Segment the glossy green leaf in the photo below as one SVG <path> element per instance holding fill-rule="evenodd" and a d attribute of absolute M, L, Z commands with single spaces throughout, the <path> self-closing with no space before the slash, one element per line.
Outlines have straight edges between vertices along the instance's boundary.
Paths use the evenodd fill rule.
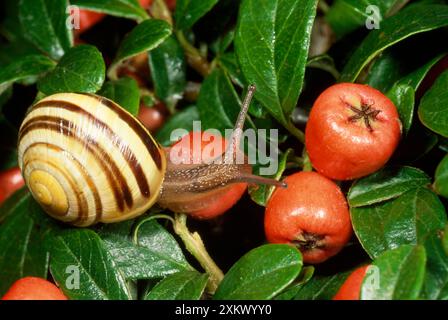
<path fill-rule="evenodd" d="M 87 9 L 90 11 L 94 11 L 104 13 L 109 15 L 131 19 L 133 19 L 137 21 L 141 21 L 150 17 L 143 8 L 142 8 L 137 0 L 106 0 L 108 1 L 100 0 L 70 0 L 70 4 L 78 6 L 83 9 Z"/>
<path fill-rule="evenodd" d="M 58 60 L 69 50 L 73 42 L 71 29 L 70 31 L 66 24 L 68 16 L 66 9 L 68 5 L 68 0 L 20 0 L 19 9 L 19 16 L 25 38 L 41 50 L 48 54 L 54 59 Z"/>
<path fill-rule="evenodd" d="M 234 52 L 230 52 L 220 55 L 218 62 L 221 67 L 228 75 L 234 84 L 235 84 L 242 88 L 247 83 L 243 75 L 236 56 Z"/>
<path fill-rule="evenodd" d="M 367 10 L 368 6 L 373 5 L 379 10 L 380 18 L 380 26 L 382 20 L 400 7 L 406 4 L 410 0 L 365 0 L 361 1 L 357 0 L 336 0 L 326 15 L 326 20 L 328 21 L 338 38 L 342 37 L 360 27 L 366 25 L 366 21 L 372 16 L 372 11 Z"/>
<path fill-rule="evenodd" d="M 227 273 L 218 288 L 213 299 L 224 300 L 237 300 L 241 299 L 252 300 L 270 299 L 276 295 L 289 285 L 300 273 L 302 266 L 302 257 L 299 251 L 293 247 L 288 245 L 268 244 L 252 250 L 237 261 Z"/>
<path fill-rule="evenodd" d="M 321 55 L 315 56 L 308 60 L 307 65 L 305 65 L 309 68 L 313 68 L 322 70 L 327 72 L 331 74 L 335 79 L 339 78 L 340 74 L 335 65 L 335 63 L 332 57 L 327 54 L 323 54 Z"/>
<path fill-rule="evenodd" d="M 447 198 L 448 198 L 448 156 L 445 156 L 438 166 L 435 175 L 435 181 L 434 186 L 437 193 Z"/>
<path fill-rule="evenodd" d="M 206 274 L 201 274 L 195 271 L 183 271 L 168 276 L 161 281 L 145 296 L 145 300 L 199 300 L 201 297 L 207 283 L 208 277 Z"/>
<path fill-rule="evenodd" d="M 401 79 L 395 84 L 398 85 L 406 85 L 411 87 L 416 91 L 418 89 L 428 73 L 431 69 L 434 66 L 440 61 L 443 56 L 444 55 L 438 55 L 425 64 L 419 68 L 410 73 Z"/>
<path fill-rule="evenodd" d="M 36 77 L 52 69 L 56 65 L 53 61 L 45 56 L 41 55 L 30 55 L 17 60 L 10 64 L 0 69 L 0 93 L 4 92 L 12 83 L 18 81 L 31 77 Z"/>
<path fill-rule="evenodd" d="M 368 70 L 364 83 L 382 92 L 387 92 L 403 75 L 404 69 L 405 69 L 403 60 L 401 62 L 400 56 L 394 51 L 390 49 L 380 54 L 372 63 Z"/>
<path fill-rule="evenodd" d="M 3 1 L 2 9 L 3 17 L 2 23 L 0 29 L 3 36 L 8 40 L 12 42 L 23 40 L 23 34 L 22 26 L 19 19 L 19 9 L 20 1 L 6 0 L 8 1 Z"/>
<path fill-rule="evenodd" d="M 284 124 L 288 123 L 288 117 L 296 105 L 302 88 L 310 40 L 310 36 L 316 12 L 317 1 L 275 0 L 243 0 L 241 4 L 235 39 L 236 52 L 243 73 L 248 82 L 256 85 L 257 89 L 256 97 L 264 106 L 280 123 Z"/>
<path fill-rule="evenodd" d="M 140 92 L 139 87 L 136 81 L 133 78 L 125 77 L 114 81 L 110 81 L 106 82 L 98 94 L 108 98 L 112 100 L 124 108 L 132 114 L 136 116 L 138 114 L 140 103 Z"/>
<path fill-rule="evenodd" d="M 418 112 L 421 122 L 427 127 L 433 131 L 443 136 L 448 137 L 448 92 L 446 89 L 448 86 L 448 71 L 444 71 L 437 79 L 434 84 L 426 93 L 421 100 Z"/>
<path fill-rule="evenodd" d="M 210 49 L 216 54 L 219 55 L 225 54 L 224 53 L 233 43 L 235 35 L 235 30 L 231 29 L 233 30 L 231 30 L 220 37 L 210 45 Z"/>
<path fill-rule="evenodd" d="M 62 233 L 59 235 L 48 239 L 47 244 L 50 249 L 51 258 L 50 263 L 50 268 L 52 276 L 62 289 L 65 295 L 71 299 L 90 300 L 107 300 L 111 299 L 116 300 L 129 299 L 129 292 L 124 279 L 122 275 L 117 268 L 112 258 L 107 251 L 105 246 L 98 235 L 92 231 L 87 229 L 73 229 Z"/>
<path fill-rule="evenodd" d="M 326 276 L 315 276 L 302 287 L 299 291 L 295 297 L 296 300 L 331 300 L 337 292 L 348 276 L 349 276 L 350 272 L 343 272 L 332 275 Z"/>
<path fill-rule="evenodd" d="M 178 101 L 182 98 L 186 82 L 186 63 L 183 51 L 175 37 L 169 37 L 158 47 L 149 53 L 149 63 L 151 71 L 151 75 L 155 89 L 156 96 L 160 99 L 165 102 L 169 109 L 173 109 Z"/>
<path fill-rule="evenodd" d="M 200 119 L 199 113 L 196 106 L 193 105 L 186 108 L 173 115 L 157 133 L 156 136 L 157 141 L 162 145 L 167 147 L 178 140 L 172 141 L 171 138 L 175 138 L 179 139 L 181 137 L 170 137 L 174 130 L 179 129 L 185 130 L 185 134 L 193 130 L 193 121 L 199 121 Z"/>
<path fill-rule="evenodd" d="M 55 69 L 50 72 L 38 82 L 38 86 L 39 90 L 47 95 L 64 92 L 77 92 L 94 93 L 100 89 L 105 79 L 105 64 L 101 54 L 94 46 L 86 45 L 81 45 L 70 49 L 59 62 Z"/>
<path fill-rule="evenodd" d="M 426 250 L 427 260 L 427 265 L 424 286 L 422 294 L 424 299 L 437 300 L 448 300 L 448 253 L 444 251 L 443 242 L 443 236 L 448 230 L 448 224 L 443 233 L 436 232 L 428 237 L 424 244 Z"/>
<path fill-rule="evenodd" d="M 400 11 L 400 12 L 393 16 L 384 20 L 381 24 L 381 28 L 377 30 L 372 30 L 351 57 L 343 71 L 340 80 L 342 82 L 351 82 L 355 81 L 363 69 L 380 53 L 387 48 L 415 34 L 432 30 L 448 25 L 448 6 L 442 5 L 413 5 Z M 405 25 L 402 24 L 405 20 Z"/>
<path fill-rule="evenodd" d="M 4 294 L 13 282 L 23 277 L 32 276 L 46 278 L 48 270 L 49 254 L 42 244 L 46 233 L 40 227 L 37 220 L 33 216 L 29 214 L 30 204 L 33 200 L 28 193 L 20 192 L 10 199 L 9 203 L 4 205 L 1 210 L 0 216 L 6 217 L 6 219 L 0 226 L 0 297 Z M 16 202 L 14 206 L 12 202 Z"/>
<path fill-rule="evenodd" d="M 297 279 L 289 286 L 278 295 L 275 298 L 275 300 L 291 300 L 295 298 L 295 297 L 301 289 L 307 282 L 311 280 L 314 274 L 314 270 L 315 270 L 313 266 L 305 266 L 307 267 L 303 267 L 301 273 Z"/>
<path fill-rule="evenodd" d="M 28 203 L 30 195 L 27 187 L 23 187 L 14 193 L 4 201 L 0 207 L 0 223 L 2 223 L 7 217 L 15 212 L 21 212 L 27 210 Z"/>
<path fill-rule="evenodd" d="M 351 214 L 352 224 L 356 235 L 367 253 L 373 258 L 378 256 L 385 251 L 396 248 L 405 244 L 422 244 L 425 238 L 434 231 L 444 227 L 447 220 L 445 209 L 436 194 L 425 188 L 416 188 L 406 192 L 394 200 L 365 207 L 351 208 Z"/>
<path fill-rule="evenodd" d="M 404 245 L 396 249 L 386 251 L 375 260 L 372 265 L 374 271 L 377 267 L 378 276 L 374 277 L 366 278 L 363 283 L 361 289 L 361 300 L 400 300 L 417 299 L 421 290 L 423 285 L 425 272 L 426 254 L 423 246 L 418 246 Z"/>
<path fill-rule="evenodd" d="M 248 191 L 251 198 L 257 204 L 265 207 L 267 203 L 275 189 L 275 186 L 261 185 L 257 185 L 255 186 L 250 186 Z M 278 166 L 277 173 L 270 177 L 278 181 L 280 180 L 286 168 L 286 165 L 289 157 L 294 154 L 292 149 L 288 149 L 285 153 L 281 154 L 280 158 L 278 162 Z"/>
<path fill-rule="evenodd" d="M 125 59 L 128 59 L 140 53 L 154 49 L 160 45 L 172 32 L 171 27 L 165 20 L 150 19 L 152 20 L 146 20 L 138 25 L 126 36 L 118 49 L 114 64 L 116 64 Z"/>
<path fill-rule="evenodd" d="M 216 69 L 203 81 L 197 103 L 199 113 L 203 129 L 207 129 L 212 128 L 223 131 L 227 129 L 233 128 L 235 122 L 241 108 L 241 102 L 230 80 L 222 70 Z"/>
<path fill-rule="evenodd" d="M 179 246 L 171 234 L 169 233 L 155 221 L 150 221 L 141 225 L 138 234 L 138 245 L 135 245 L 131 238 L 113 233 L 101 235 L 107 249 L 112 256 L 114 261 L 123 274 L 125 278 L 133 280 L 140 279 L 160 278 L 180 271 L 189 270 L 190 268 Z"/>
<path fill-rule="evenodd" d="M 415 93 L 431 68 L 439 61 L 442 56 L 439 55 L 421 67 L 398 80 L 393 86 L 389 88 L 390 82 L 384 81 L 385 77 L 391 78 L 389 75 L 395 72 L 388 69 L 381 73 L 378 79 L 378 83 L 375 87 L 384 92 L 388 89 L 387 95 L 397 107 L 403 127 L 403 135 L 406 136 L 411 128 L 414 117 L 415 97 Z M 392 69 L 396 68 L 399 69 L 396 65 L 391 64 Z M 380 87 L 380 85 L 385 83 L 389 85 Z"/>
<path fill-rule="evenodd" d="M 351 207 L 356 207 L 369 205 L 391 199 L 399 196 L 407 191 L 417 187 L 422 187 L 430 184 L 430 178 L 422 171 L 418 169 L 410 167 L 386 167 L 371 175 L 356 181 L 349 190 L 348 197 L 348 201 Z"/>
<path fill-rule="evenodd" d="M 217 4 L 219 0 L 176 0 L 176 7 L 174 17 L 176 24 L 177 29 L 182 30 L 190 28 L 204 15 L 213 8 L 213 6 Z"/>
<path fill-rule="evenodd" d="M 414 89 L 410 86 L 399 84 L 401 85 L 396 85 L 389 91 L 388 96 L 396 107 L 400 117 L 402 123 L 402 127 L 403 135 L 406 135 L 409 131 L 411 127 L 414 113 L 415 93 Z"/>

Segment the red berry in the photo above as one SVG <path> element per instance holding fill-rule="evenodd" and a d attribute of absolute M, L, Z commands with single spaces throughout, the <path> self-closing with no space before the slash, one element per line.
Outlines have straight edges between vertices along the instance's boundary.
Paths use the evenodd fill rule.
<path fill-rule="evenodd" d="M 358 178 L 372 173 L 384 166 L 391 156 L 399 143 L 401 132 L 401 123 L 395 106 L 387 97 L 377 90 L 365 85 L 346 83 L 342 83 L 330 87 L 319 96 L 312 108 L 306 129 L 305 140 L 310 159 L 314 168 L 322 174 L 330 178 L 340 180 L 348 180 Z"/>
<path fill-rule="evenodd" d="M 16 281 L 9 289 L 6 294 L 2 298 L 2 300 L 68 300 L 67 298 L 57 286 L 50 282 L 44 279 L 35 277 L 26 277 Z"/>
<path fill-rule="evenodd" d="M 80 13 L 79 20 L 79 30 L 75 31 L 79 34 L 80 34 L 88 30 L 102 20 L 105 16 L 105 14 L 81 9 L 79 13 Z"/>
<path fill-rule="evenodd" d="M 369 265 L 365 265 L 356 269 L 356 270 L 352 272 L 342 285 L 337 293 L 333 298 L 333 300 L 360 300 L 360 294 L 361 286 L 367 271 Z"/>
<path fill-rule="evenodd" d="M 0 205 L 10 196 L 16 191 L 24 186 L 25 183 L 20 170 L 18 167 L 15 167 L 10 169 L 0 172 Z"/>
<path fill-rule="evenodd" d="M 155 132 L 162 127 L 167 117 L 168 113 L 167 109 L 163 103 L 159 103 L 151 107 L 147 107 L 141 104 L 138 115 L 138 118 L 143 124 L 150 132 Z"/>
<path fill-rule="evenodd" d="M 210 161 L 221 155 L 220 150 L 225 152 L 227 144 L 226 139 L 219 135 L 215 135 L 207 132 L 191 132 L 174 144 L 171 148 L 175 148 L 175 154 L 179 156 L 176 161 L 181 161 L 185 163 L 197 163 Z M 223 189 L 219 189 L 215 191 L 210 191 L 206 198 L 201 200 L 206 203 L 205 208 L 189 213 L 190 216 L 197 219 L 211 219 L 223 214 L 236 204 L 246 191 L 247 187 L 247 183 L 233 183 L 228 185 Z"/>
<path fill-rule="evenodd" d="M 176 6 L 176 0 L 165 0 L 166 3 L 168 8 L 172 11 L 174 11 Z"/>
<path fill-rule="evenodd" d="M 334 182 L 315 172 L 300 172 L 289 176 L 284 180 L 288 188 L 277 188 L 272 195 L 267 204 L 265 215 L 265 231 L 267 239 L 270 243 L 287 243 L 297 246 L 302 253 L 304 262 L 313 264 L 322 262 L 338 253 L 346 244 L 351 237 L 352 231 L 349 212 L 345 197 L 339 188 Z"/>

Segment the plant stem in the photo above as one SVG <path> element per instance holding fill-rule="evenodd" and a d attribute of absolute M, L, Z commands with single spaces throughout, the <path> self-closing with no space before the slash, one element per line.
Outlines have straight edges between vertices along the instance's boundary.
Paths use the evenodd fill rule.
<path fill-rule="evenodd" d="M 303 132 L 292 124 L 291 122 L 287 122 L 284 126 L 289 132 L 301 142 L 304 143 L 305 141 L 305 136 Z"/>
<path fill-rule="evenodd" d="M 326 2 L 327 1 L 321 0 L 318 3 L 318 8 L 325 14 L 329 11 L 330 7 Z"/>
<path fill-rule="evenodd" d="M 198 261 L 207 273 L 209 277 L 207 288 L 210 294 L 214 294 L 219 284 L 222 280 L 224 276 L 223 273 L 213 260 L 208 253 L 200 236 L 197 232 L 191 233 L 188 229 L 186 223 L 187 216 L 184 214 L 175 213 L 175 221 L 173 226 L 176 234 L 181 238 L 185 245 L 187 249 Z"/>
<path fill-rule="evenodd" d="M 173 21 L 172 17 L 171 12 L 168 8 L 164 0 L 155 0 L 153 4 L 150 9 L 151 14 L 154 18 L 163 20 L 167 21 L 170 25 L 173 25 Z"/>
<path fill-rule="evenodd" d="M 206 58 L 202 56 L 198 49 L 193 46 L 185 37 L 182 31 L 177 31 L 176 34 L 180 44 L 184 50 L 187 60 L 188 64 L 195 70 L 204 77 L 208 75 L 212 70 L 210 65 Z"/>
<path fill-rule="evenodd" d="M 308 154 L 306 150 L 306 148 L 304 148 L 302 157 L 303 161 L 303 171 L 308 172 L 312 172 L 313 170 L 313 168 Z"/>

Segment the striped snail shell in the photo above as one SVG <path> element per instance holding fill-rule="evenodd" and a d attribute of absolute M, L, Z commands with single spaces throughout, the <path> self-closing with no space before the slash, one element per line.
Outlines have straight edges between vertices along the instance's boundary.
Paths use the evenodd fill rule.
<path fill-rule="evenodd" d="M 59 220 L 79 226 L 87 226 L 97 222 L 117 222 L 135 217 L 145 212 L 158 199 L 166 168 L 166 158 L 163 150 L 139 121 L 115 103 L 105 98 L 89 94 L 61 93 L 44 98 L 30 108 L 20 128 L 18 146 L 19 165 L 26 183 L 34 197 L 48 214 Z"/>

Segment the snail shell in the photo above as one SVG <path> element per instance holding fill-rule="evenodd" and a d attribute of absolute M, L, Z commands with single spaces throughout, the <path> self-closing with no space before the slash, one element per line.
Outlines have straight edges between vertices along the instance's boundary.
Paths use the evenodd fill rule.
<path fill-rule="evenodd" d="M 166 158 L 163 150 L 139 121 L 115 103 L 103 97 L 87 94 L 61 93 L 44 98 L 30 108 L 20 128 L 18 151 L 19 165 L 25 180 L 33 196 L 48 214 L 59 220 L 79 226 L 87 226 L 97 222 L 111 223 L 133 218 L 145 212 L 158 199 L 166 168 Z"/>

